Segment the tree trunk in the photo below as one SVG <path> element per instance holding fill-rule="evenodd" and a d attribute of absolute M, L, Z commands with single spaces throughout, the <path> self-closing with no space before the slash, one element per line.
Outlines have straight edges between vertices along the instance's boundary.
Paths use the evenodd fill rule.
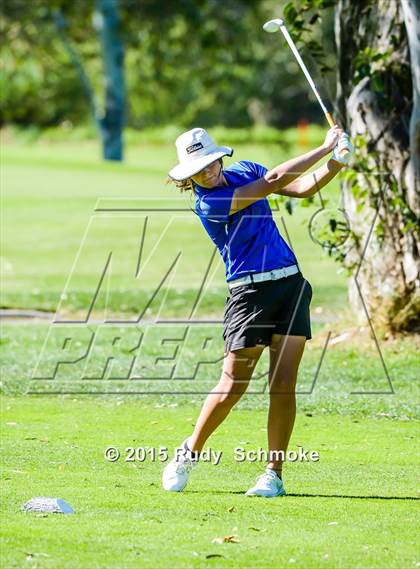
<path fill-rule="evenodd" d="M 397 331 L 418 329 L 420 312 L 418 231 L 419 199 L 419 72 L 417 66 L 419 59 L 419 42 L 415 29 L 418 24 L 418 13 L 414 0 L 392 1 L 387 0 L 365 1 L 339 0 L 336 11 L 335 30 L 339 61 L 337 95 L 344 126 L 356 143 L 354 170 L 349 170 L 343 187 L 346 211 L 349 217 L 353 234 L 353 245 L 345 257 L 345 262 L 353 271 L 349 294 L 352 306 L 360 315 L 365 313 L 364 303 L 371 318 L 380 325 Z"/>
<path fill-rule="evenodd" d="M 117 5 L 117 0 L 98 0 L 95 22 L 101 34 L 102 52 L 105 76 L 105 106 L 104 115 L 100 119 L 100 123 L 103 146 L 103 155 L 106 160 L 114 160 L 119 161 L 123 159 L 123 143 L 122 136 L 124 123 L 125 107 L 124 66 L 124 48 L 119 33 L 119 25 Z"/>

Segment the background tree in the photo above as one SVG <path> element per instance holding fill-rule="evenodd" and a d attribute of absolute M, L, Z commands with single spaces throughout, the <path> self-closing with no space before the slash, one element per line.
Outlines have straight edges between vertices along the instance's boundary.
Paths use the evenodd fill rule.
<path fill-rule="evenodd" d="M 0 6 L 0 20 L 3 39 L 1 53 L 3 66 L 0 75 L 0 98 L 1 108 L 0 123 L 11 122 L 27 126 L 50 126 L 66 121 L 85 121 L 89 111 L 98 128 L 103 144 L 104 159 L 122 160 L 122 134 L 125 112 L 124 66 L 124 52 L 118 14 L 118 0 L 99 0 L 81 3 L 67 0 L 36 0 L 29 2 L 18 0 L 4 0 Z M 97 102 L 102 99 L 97 94 L 103 88 L 105 93 L 103 105 Z M 96 63 L 102 61 L 103 73 Z"/>
<path fill-rule="evenodd" d="M 368 313 L 378 323 L 392 330 L 418 330 L 420 317 L 418 229 L 419 203 L 419 70 L 420 50 L 416 27 L 419 23 L 418 5 L 413 1 L 366 0 L 359 2 L 340 0 L 333 2 L 322 0 L 307 0 L 288 4 L 285 9 L 286 16 L 300 44 L 308 44 L 321 62 L 325 55 L 317 41 L 311 47 L 312 23 L 333 5 L 335 9 L 335 30 L 337 61 L 337 95 L 336 116 L 356 142 L 356 152 L 352 167 L 347 172 L 343 187 L 345 209 L 350 221 L 351 239 L 346 248 L 338 251 L 338 257 L 356 278 L 350 280 L 350 301 L 354 310 L 364 316 Z"/>
<path fill-rule="evenodd" d="M 413 27 L 418 15 L 415 2 L 368 1 L 355 3 L 348 0 L 340 0 L 336 12 L 336 31 L 339 59 L 337 83 L 338 99 L 345 125 L 358 144 L 356 157 L 357 173 L 349 175 L 343 187 L 354 236 L 354 248 L 344 261 L 352 268 L 357 262 L 367 241 L 373 223 L 373 231 L 358 277 L 363 297 L 376 320 L 395 330 L 417 329 L 420 319 L 418 229 L 419 201 L 419 148 L 418 75 L 419 50 L 414 41 L 409 42 L 407 30 L 414 39 Z M 351 280 L 350 297 L 354 307 L 363 310 L 355 281 Z"/>
<path fill-rule="evenodd" d="M 303 117 L 311 121 L 319 121 L 318 108 L 308 96 L 307 86 L 289 51 L 281 47 L 281 39 L 269 36 L 261 31 L 264 21 L 280 13 L 284 3 L 271 0 L 233 0 L 227 4 L 210 0 L 184 0 L 166 2 L 164 7 L 153 0 L 118 0 L 119 30 L 124 44 L 127 91 L 127 125 L 136 128 L 152 127 L 170 124 L 186 127 L 202 124 L 208 127 L 222 124 L 227 127 L 245 127 L 257 124 L 268 124 L 281 128 L 293 126 Z M 3 0 L 0 6 L 0 16 L 4 39 L 0 50 L 3 63 L 0 82 L 1 121 L 42 127 L 56 125 L 64 121 L 80 124 L 87 121 L 90 108 L 78 73 L 61 38 L 57 33 L 52 14 L 59 11 L 66 22 L 65 33 L 68 42 L 77 54 L 94 93 L 98 109 L 107 107 L 102 95 L 103 73 L 101 61 L 101 48 L 93 15 L 99 0 L 76 2 L 69 0 Z M 314 28 L 315 35 L 333 36 L 332 19 Z"/>
<path fill-rule="evenodd" d="M 122 136 L 125 119 L 125 86 L 124 63 L 124 49 L 120 27 L 118 0 L 97 0 L 96 10 L 94 14 L 94 22 L 100 35 L 101 41 L 105 83 L 105 101 L 103 115 L 99 117 L 100 130 L 103 142 L 103 150 L 104 158 L 108 160 L 123 160 L 123 145 Z"/>

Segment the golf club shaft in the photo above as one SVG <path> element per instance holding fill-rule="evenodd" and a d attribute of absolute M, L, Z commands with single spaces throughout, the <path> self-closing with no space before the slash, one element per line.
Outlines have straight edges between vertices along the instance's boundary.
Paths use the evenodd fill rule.
<path fill-rule="evenodd" d="M 280 28 L 286 40 L 296 59 L 304 74 L 316 97 L 319 103 L 329 125 L 332 127 L 336 124 L 331 114 L 326 107 L 321 98 L 318 92 L 314 82 L 311 77 L 309 72 L 304 63 L 284 23 Z"/>

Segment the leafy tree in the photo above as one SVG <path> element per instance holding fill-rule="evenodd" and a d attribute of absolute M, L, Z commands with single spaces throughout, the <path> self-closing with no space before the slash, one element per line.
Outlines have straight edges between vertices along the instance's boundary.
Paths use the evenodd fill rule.
<path fill-rule="evenodd" d="M 120 35 L 118 16 L 118 0 L 98 0 L 94 3 L 72 3 L 65 1 L 26 2 L 5 0 L 2 4 L 1 20 L 3 32 L 7 39 L 2 50 L 3 67 L 0 86 L 4 87 L 1 103 L 3 116 L 2 121 L 11 121 L 26 124 L 55 124 L 61 119 L 75 119 L 84 115 L 89 107 L 102 137 L 104 159 L 122 160 L 122 132 L 124 120 L 125 102 L 123 65 L 124 53 Z M 103 111 L 99 109 L 89 76 L 85 69 L 84 58 L 79 56 L 76 44 L 91 47 L 92 40 L 86 27 L 82 25 L 86 20 L 94 23 L 100 39 L 105 81 L 105 96 Z M 89 105 L 82 98 L 87 97 Z"/>
<path fill-rule="evenodd" d="M 51 13 L 57 6 L 55 2 L 28 2 L 24 0 L 3 0 L 0 5 L 0 20 L 2 36 L 1 53 L 2 66 L 0 72 L 0 123 L 13 122 L 18 124 L 47 126 L 60 123 L 64 120 L 75 120 L 86 115 L 86 105 L 76 71 L 54 29 Z M 84 3 L 80 3 L 80 19 L 85 19 Z"/>
<path fill-rule="evenodd" d="M 233 0 L 228 3 L 211 0 L 189 0 L 167 1 L 164 6 L 151 0 L 119 0 L 120 29 L 125 49 L 125 63 L 128 98 L 127 124 L 138 128 L 174 123 L 187 127 L 195 124 L 237 126 L 268 123 L 279 127 L 294 126 L 300 117 L 319 121 L 319 111 L 308 93 L 304 79 L 280 35 L 273 37 L 261 31 L 264 21 L 278 14 L 279 4 L 273 0 Z M 3 0 L 0 9 L 1 20 L 5 38 L 2 48 L 3 67 L 1 85 L 6 87 L 1 94 L 2 121 L 49 126 L 66 120 L 79 123 L 86 120 L 89 110 L 80 76 L 56 26 L 53 15 L 60 12 L 66 23 L 63 35 L 78 57 L 95 95 L 97 109 L 105 108 L 106 102 L 101 95 L 103 80 L 100 45 L 93 17 L 97 0 L 78 2 L 69 0 Z M 329 33 L 317 26 L 317 32 L 331 35 L 332 22 L 328 21 Z"/>
<path fill-rule="evenodd" d="M 356 151 L 353 168 L 348 171 L 343 187 L 346 212 L 350 220 L 352 240 L 351 247 L 340 252 L 339 258 L 352 272 L 355 278 L 350 281 L 350 300 L 356 310 L 364 315 L 366 309 L 376 321 L 393 330 L 418 330 L 420 309 L 419 281 L 418 220 L 420 207 L 419 192 L 419 94 L 420 84 L 418 63 L 420 56 L 420 50 L 416 28 L 419 18 L 419 9 L 414 0 L 404 0 L 400 3 L 386 0 L 365 0 L 358 2 L 342 0 L 333 3 L 320 0 L 289 3 L 285 10 L 290 23 L 295 25 L 295 33 L 302 43 L 307 41 L 310 19 L 334 3 L 335 8 L 335 33 L 337 40 L 337 101 L 342 124 L 356 142 Z"/>

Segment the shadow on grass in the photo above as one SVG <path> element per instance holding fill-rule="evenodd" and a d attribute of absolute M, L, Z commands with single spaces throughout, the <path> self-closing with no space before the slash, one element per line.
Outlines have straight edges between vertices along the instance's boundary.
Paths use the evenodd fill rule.
<path fill-rule="evenodd" d="M 333 495 L 316 494 L 298 493 L 288 493 L 287 496 L 292 497 L 329 498 L 357 499 L 363 499 L 386 500 L 419 500 L 420 498 L 413 496 L 389 496 L 367 495 L 363 496 L 357 495 L 339 495 L 341 494 Z"/>
<path fill-rule="evenodd" d="M 326 494 L 319 494 L 297 493 L 287 493 L 286 497 L 318 498 L 329 498 L 352 499 L 386 500 L 409 500 L 416 501 L 420 500 L 420 497 L 410 496 L 389 496 L 367 495 L 363 496 L 357 495 Z M 246 493 L 243 491 L 227 491 L 220 490 L 216 491 L 212 491 L 211 494 L 234 494 L 241 495 Z M 194 490 L 188 490 L 187 493 L 208 494 L 209 492 L 200 491 Z"/>

